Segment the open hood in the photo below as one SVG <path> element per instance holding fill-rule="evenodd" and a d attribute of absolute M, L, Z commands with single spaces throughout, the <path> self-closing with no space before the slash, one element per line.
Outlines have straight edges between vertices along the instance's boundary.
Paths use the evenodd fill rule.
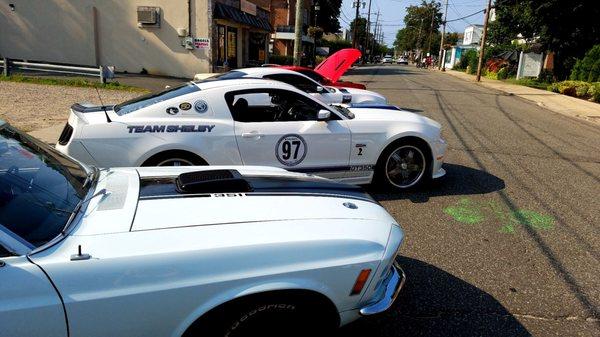
<path fill-rule="evenodd" d="M 362 54 L 361 54 L 360 50 L 352 48 L 346 48 L 338 51 L 327 58 L 318 65 L 316 66 L 314 70 L 321 75 L 327 78 L 333 82 L 337 82 L 342 75 L 350 68 L 353 63 L 360 58 Z"/>

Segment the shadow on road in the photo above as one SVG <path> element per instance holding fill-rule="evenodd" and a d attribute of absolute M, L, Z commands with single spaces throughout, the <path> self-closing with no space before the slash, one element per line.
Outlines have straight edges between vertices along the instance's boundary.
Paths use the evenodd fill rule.
<path fill-rule="evenodd" d="M 493 296 L 478 288 L 430 264 L 411 258 L 402 257 L 398 260 L 406 272 L 407 278 L 405 286 L 395 303 L 386 313 L 379 316 L 364 318 L 340 329 L 337 336 L 341 337 L 368 336 L 524 336 L 530 336 L 529 332 Z"/>
<path fill-rule="evenodd" d="M 367 191 L 378 201 L 382 201 L 404 199 L 408 199 L 416 203 L 427 202 L 430 197 L 453 195 L 464 195 L 483 194 L 493 192 L 504 189 L 505 185 L 503 180 L 485 171 L 475 169 L 470 167 L 454 164 L 445 163 L 443 166 L 447 172 L 445 177 L 433 181 L 429 185 L 414 191 L 410 191 L 393 193 L 386 193 L 382 192 L 376 187 L 370 185 L 365 187 Z"/>
<path fill-rule="evenodd" d="M 344 74 L 345 76 L 352 75 L 410 75 L 422 75 L 426 73 L 420 71 L 416 71 L 416 68 L 408 66 L 396 66 L 374 65 L 368 66 L 363 66 L 350 69 Z M 375 71 L 374 73 L 372 69 L 376 67 Z"/>

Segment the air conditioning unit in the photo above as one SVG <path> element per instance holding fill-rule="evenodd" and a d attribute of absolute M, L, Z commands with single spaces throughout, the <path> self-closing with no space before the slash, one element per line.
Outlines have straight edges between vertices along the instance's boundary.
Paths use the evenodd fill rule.
<path fill-rule="evenodd" d="M 138 26 L 160 26 L 160 7 L 141 6 L 137 6 L 137 18 Z"/>

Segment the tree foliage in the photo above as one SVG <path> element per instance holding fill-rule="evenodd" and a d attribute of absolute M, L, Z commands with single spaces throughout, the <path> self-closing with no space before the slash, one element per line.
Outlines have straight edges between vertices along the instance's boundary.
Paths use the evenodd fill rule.
<path fill-rule="evenodd" d="M 496 21 L 490 24 L 489 41 L 493 44 L 507 44 L 516 39 L 522 38 L 529 44 L 535 43 L 540 44 L 542 48 L 556 53 L 555 66 L 556 74 L 560 77 L 565 78 L 573 67 L 576 59 L 580 58 L 594 45 L 600 43 L 600 7 L 597 0 L 496 0 Z"/>
<path fill-rule="evenodd" d="M 404 18 L 405 28 L 401 29 L 397 32 L 396 38 L 394 44 L 395 49 L 401 51 L 407 51 L 417 49 L 428 51 L 430 45 L 431 47 L 430 52 L 435 53 L 439 50 L 439 36 L 440 38 L 439 28 L 442 22 L 442 13 L 440 9 L 440 3 L 432 0 L 427 1 L 423 0 L 419 6 L 413 5 L 407 7 L 407 13 Z"/>
<path fill-rule="evenodd" d="M 317 26 L 323 29 L 324 33 L 335 33 L 339 31 L 341 27 L 339 21 L 340 12 L 342 3 L 342 0 L 317 0 L 319 1 L 314 1 L 315 5 L 318 4 L 320 9 L 316 14 L 316 18 Z"/>

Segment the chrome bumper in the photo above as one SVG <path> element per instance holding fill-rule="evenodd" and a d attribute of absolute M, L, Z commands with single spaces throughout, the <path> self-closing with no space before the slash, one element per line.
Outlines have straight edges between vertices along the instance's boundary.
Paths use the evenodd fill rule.
<path fill-rule="evenodd" d="M 397 262 L 394 262 L 392 270 L 392 274 L 391 278 L 387 284 L 383 298 L 377 302 L 371 304 L 359 310 L 359 313 L 364 316 L 374 315 L 385 311 L 390 308 L 396 299 L 404 284 L 406 279 L 405 273 L 404 272 Z"/>

